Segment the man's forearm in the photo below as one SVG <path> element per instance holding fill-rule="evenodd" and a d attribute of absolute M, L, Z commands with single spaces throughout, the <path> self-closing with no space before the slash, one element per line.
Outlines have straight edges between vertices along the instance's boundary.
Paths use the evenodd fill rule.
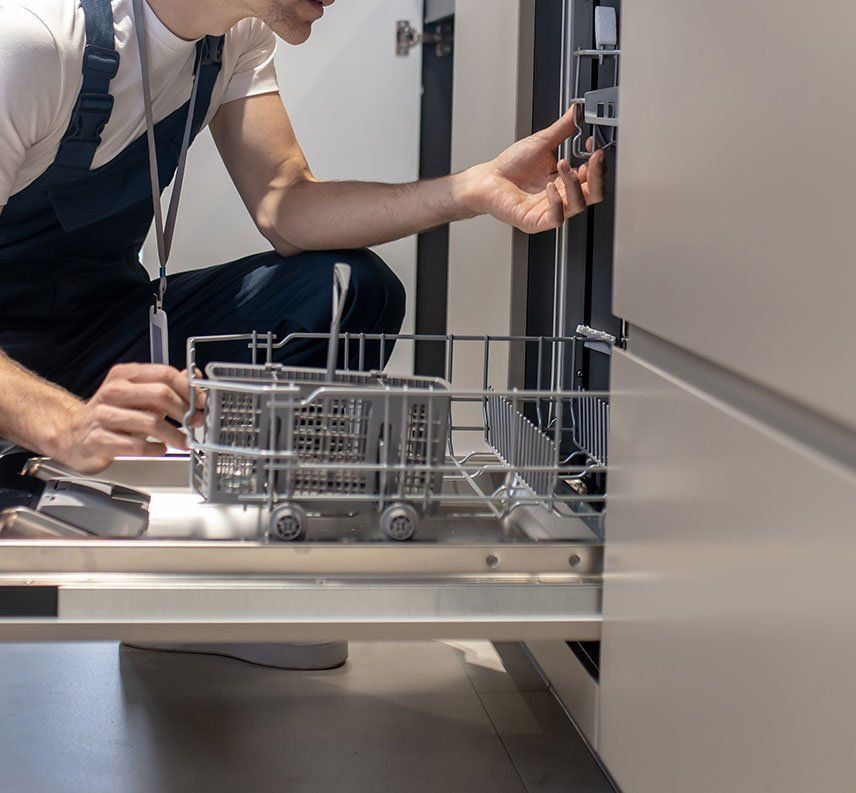
<path fill-rule="evenodd" d="M 61 419 L 81 403 L 73 395 L 33 374 L 10 359 L 0 350 L 0 437 L 37 453 L 51 455 L 55 453 L 63 425 Z"/>
<path fill-rule="evenodd" d="M 279 200 L 272 218 L 271 241 L 279 248 L 291 247 L 302 250 L 359 248 L 380 244 L 405 237 L 447 223 L 476 216 L 469 197 L 469 172 L 436 179 L 397 185 L 356 182 L 324 182 L 307 180 L 290 186 Z"/>

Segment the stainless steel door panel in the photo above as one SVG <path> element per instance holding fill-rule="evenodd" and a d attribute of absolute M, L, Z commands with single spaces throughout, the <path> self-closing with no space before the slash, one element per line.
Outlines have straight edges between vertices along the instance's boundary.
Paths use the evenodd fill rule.
<path fill-rule="evenodd" d="M 856 49 L 852 45 L 856 7 L 850 0 L 835 0 L 814 6 L 798 0 L 720 0 L 647 0 L 627 4 L 622 17 L 621 131 L 618 175 L 615 286 L 615 314 L 640 327 L 856 427 L 856 325 L 852 320 L 856 273 L 853 261 L 856 155 L 851 136 L 856 123 L 856 102 L 852 101 L 852 77 L 856 70 Z"/>
<path fill-rule="evenodd" d="M 446 638 L 508 640 L 568 636 L 596 639 L 600 633 L 600 586 L 580 584 L 573 587 L 559 584 L 539 583 L 494 586 L 484 582 L 436 581 L 371 583 L 351 580 L 246 582 L 183 580 L 161 581 L 108 580 L 61 583 L 57 619 L 0 620 L 0 639 L 8 641 L 31 640 L 99 640 L 110 639 L 197 642 L 364 640 Z"/>
<path fill-rule="evenodd" d="M 621 788 L 629 793 L 794 791 L 852 789 L 852 746 L 856 728 L 856 694 L 852 683 L 856 660 L 856 474 L 629 355 L 618 352 L 614 362 L 612 460 L 606 553 L 599 751 Z"/>

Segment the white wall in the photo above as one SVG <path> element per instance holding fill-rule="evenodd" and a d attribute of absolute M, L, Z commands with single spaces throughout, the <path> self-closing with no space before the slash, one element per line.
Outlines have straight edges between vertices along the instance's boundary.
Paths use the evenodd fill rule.
<path fill-rule="evenodd" d="M 282 95 L 312 169 L 319 178 L 404 182 L 418 178 L 421 68 L 421 52 L 418 47 L 407 59 L 395 56 L 395 27 L 397 19 L 407 19 L 421 28 L 423 0 L 338 0 L 317 25 L 309 42 L 298 48 L 279 43 L 276 61 Z M 178 272 L 230 261 L 270 248 L 252 223 L 216 152 L 209 133 L 203 133 L 192 149 L 169 272 Z M 377 248 L 408 289 L 408 310 L 403 331 L 413 331 L 416 249 L 416 238 L 410 238 Z M 396 352 L 395 368 L 400 371 L 412 366 L 412 350 L 404 346 Z M 144 257 L 150 272 L 156 272 L 157 254 L 149 239 Z"/>

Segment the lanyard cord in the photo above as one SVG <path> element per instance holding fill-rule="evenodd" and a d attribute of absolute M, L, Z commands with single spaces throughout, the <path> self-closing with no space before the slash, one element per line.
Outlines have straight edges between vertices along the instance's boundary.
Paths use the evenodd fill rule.
<path fill-rule="evenodd" d="M 140 57 L 152 192 L 155 228 L 160 267 L 159 272 L 159 289 L 156 298 L 156 308 L 161 311 L 167 286 L 167 264 L 171 251 L 180 199 L 182 191 L 199 87 L 199 70 L 203 49 L 198 47 L 194 69 L 194 79 L 175 180 L 165 226 L 160 195 L 160 183 L 155 135 L 155 127 L 151 87 L 145 10 L 143 6 L 144 0 L 133 0 L 136 33 Z"/>

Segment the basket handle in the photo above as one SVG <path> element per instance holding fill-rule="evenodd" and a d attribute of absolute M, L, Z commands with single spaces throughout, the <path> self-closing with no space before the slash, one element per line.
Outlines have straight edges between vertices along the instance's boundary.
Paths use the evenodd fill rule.
<path fill-rule="evenodd" d="M 349 264 L 339 263 L 333 267 L 333 292 L 332 317 L 327 362 L 327 381 L 334 382 L 337 363 L 341 321 L 349 289 L 351 274 L 351 268 Z"/>

